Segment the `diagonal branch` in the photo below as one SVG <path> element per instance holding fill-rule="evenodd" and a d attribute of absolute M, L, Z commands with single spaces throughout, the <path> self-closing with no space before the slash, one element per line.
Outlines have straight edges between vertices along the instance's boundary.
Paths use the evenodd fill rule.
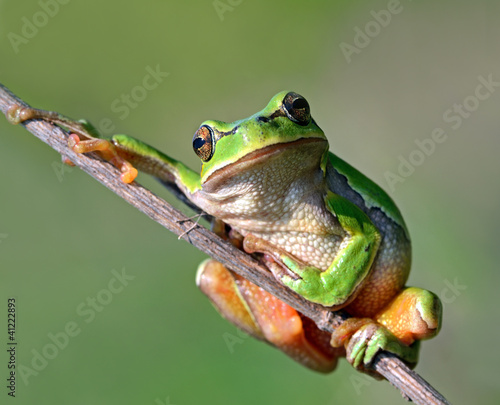
<path fill-rule="evenodd" d="M 341 311 L 333 312 L 319 305 L 309 302 L 277 282 L 267 268 L 251 257 L 205 228 L 195 224 L 183 214 L 149 191 L 136 183 L 126 184 L 120 181 L 117 171 L 113 166 L 92 154 L 86 155 L 74 153 L 67 145 L 67 134 L 59 127 L 48 122 L 40 120 L 31 120 L 21 124 L 29 131 L 62 155 L 68 158 L 76 165 L 135 207 L 155 221 L 221 263 L 228 268 L 271 293 L 303 314 L 315 321 L 319 328 L 332 333 L 348 316 Z M 373 363 L 373 368 L 401 391 L 403 396 L 418 404 L 448 404 L 447 400 L 419 375 L 407 367 L 401 360 L 389 353 L 380 352 Z M 13 104 L 29 106 L 12 93 L 0 83 L 0 110 L 5 114 Z M 182 193 L 176 189 L 172 190 L 177 197 L 184 201 Z"/>

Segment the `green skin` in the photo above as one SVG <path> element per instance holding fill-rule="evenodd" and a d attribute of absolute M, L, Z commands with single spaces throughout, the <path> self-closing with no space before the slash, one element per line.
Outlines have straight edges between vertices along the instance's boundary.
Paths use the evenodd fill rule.
<path fill-rule="evenodd" d="M 230 123 L 218 121 L 205 121 L 197 132 L 193 141 L 195 150 L 202 158 L 201 175 L 152 147 L 126 135 L 116 135 L 111 138 L 112 144 L 133 156 L 129 161 L 140 170 L 151 173 L 165 181 L 173 183 L 195 204 L 206 212 L 228 224 L 245 238 L 244 247 L 249 252 L 264 253 L 269 267 L 279 281 L 308 300 L 335 309 L 346 306 L 355 298 L 370 274 L 376 255 L 380 253 L 382 234 L 372 219 L 369 210 L 379 210 L 384 220 L 399 232 L 399 238 L 409 245 L 408 233 L 398 209 L 384 191 L 363 175 L 330 152 L 326 136 L 309 115 L 309 105 L 297 104 L 298 115 L 284 102 L 288 94 L 297 95 L 285 91 L 275 95 L 264 109 L 248 118 Z M 251 195 L 257 195 L 259 202 L 277 200 L 290 216 L 301 209 L 290 203 L 292 196 L 283 197 L 268 183 L 263 183 L 255 193 L 240 194 L 236 191 L 238 182 L 244 182 L 244 175 L 257 174 L 267 165 L 266 158 L 280 171 L 280 160 L 302 160 L 307 167 L 297 171 L 296 179 L 288 170 L 287 175 L 305 197 L 302 202 L 316 208 L 305 216 L 318 224 L 327 216 L 331 224 L 331 235 L 339 240 L 328 268 L 320 268 L 310 264 L 307 256 L 300 258 L 273 242 L 273 231 L 262 232 L 263 215 L 240 214 L 258 211 L 257 202 L 251 200 Z M 416 362 L 418 344 L 406 346 L 382 326 L 373 333 L 365 333 L 361 330 L 355 334 L 347 351 L 348 359 L 356 366 L 369 364 L 380 348 L 390 351 L 410 362 Z M 47 119 L 89 138 L 98 136 L 96 132 L 88 123 L 76 123 L 61 116 L 48 117 L 37 111 L 39 117 Z M 329 176 L 335 172 L 348 180 L 343 195 L 338 194 L 331 188 Z M 431 302 L 420 309 L 423 318 L 434 319 L 440 316 Z M 302 143 L 308 145 L 308 163 L 296 145 Z M 279 210 L 267 215 L 279 221 L 283 214 Z M 355 203 L 349 197 L 351 190 L 363 201 Z M 162 166 L 162 175 L 152 169 L 153 164 Z M 13 123 L 23 120 L 10 117 Z"/>

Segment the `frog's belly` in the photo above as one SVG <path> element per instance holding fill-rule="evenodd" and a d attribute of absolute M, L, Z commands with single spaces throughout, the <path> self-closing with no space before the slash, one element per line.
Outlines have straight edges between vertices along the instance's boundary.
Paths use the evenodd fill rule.
<path fill-rule="evenodd" d="M 285 251 L 302 262 L 324 271 L 330 266 L 338 252 L 347 241 L 343 242 L 342 237 L 333 234 L 325 235 L 320 235 L 308 232 L 292 231 L 287 231 L 279 232 L 263 233 L 250 232 L 255 236 L 260 238 L 268 242 L 279 249 Z M 242 231 L 243 236 L 249 232 Z"/>

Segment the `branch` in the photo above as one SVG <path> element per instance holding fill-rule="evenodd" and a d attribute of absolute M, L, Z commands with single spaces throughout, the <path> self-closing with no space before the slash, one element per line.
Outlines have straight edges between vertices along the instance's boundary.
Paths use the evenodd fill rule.
<path fill-rule="evenodd" d="M 158 223 L 218 261 L 228 268 L 269 292 L 314 321 L 320 329 L 332 333 L 348 316 L 341 311 L 333 312 L 319 305 L 309 302 L 276 281 L 267 268 L 252 257 L 243 252 L 205 228 L 193 223 L 186 216 L 146 189 L 136 183 L 126 184 L 120 181 L 117 171 L 112 165 L 93 154 L 84 155 L 73 152 L 67 145 L 67 135 L 60 127 L 42 120 L 31 120 L 21 124 L 29 131 L 62 155 L 68 158 L 76 165 L 132 205 Z M 418 404 L 448 404 L 447 400 L 419 375 L 407 367 L 401 360 L 387 352 L 379 352 L 371 366 L 400 390 L 403 396 Z M 0 108 L 4 115 L 13 104 L 29 106 L 13 94 L 0 83 Z M 177 197 L 184 201 L 181 191 L 172 190 Z"/>

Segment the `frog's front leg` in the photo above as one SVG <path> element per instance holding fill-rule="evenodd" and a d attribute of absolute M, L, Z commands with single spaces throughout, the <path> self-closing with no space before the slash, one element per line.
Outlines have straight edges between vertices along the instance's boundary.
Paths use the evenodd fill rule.
<path fill-rule="evenodd" d="M 344 306 L 354 299 L 370 271 L 374 259 L 380 242 L 380 234 L 366 214 L 345 198 L 329 192 L 325 198 L 326 207 L 335 215 L 346 234 L 340 249 L 330 266 L 325 271 L 301 262 L 286 252 L 251 234 L 244 239 L 244 248 L 248 253 L 258 252 L 263 253 L 268 266 L 278 280 L 308 300 L 322 305 L 326 307 L 337 308 Z"/>
<path fill-rule="evenodd" d="M 201 187 L 199 174 L 190 169 L 180 162 L 168 156 L 147 144 L 127 135 L 115 135 L 108 139 L 103 139 L 95 127 L 85 120 L 73 120 L 56 112 L 43 110 L 18 105 L 14 105 L 7 111 L 7 118 L 11 123 L 16 124 L 33 119 L 40 119 L 51 122 L 69 131 L 68 146 L 77 153 L 84 153 L 95 152 L 118 168 L 121 173 L 120 177 L 123 182 L 130 183 L 135 179 L 139 170 L 152 175 L 164 182 L 175 183 L 187 196 Z"/>
<path fill-rule="evenodd" d="M 37 119 L 48 121 L 65 128 L 85 139 L 100 138 L 99 133 L 93 125 L 84 120 L 80 120 L 76 121 L 57 112 L 38 109 L 14 104 L 7 110 L 6 117 L 10 123 L 16 125 L 24 122 L 28 120 Z"/>
<path fill-rule="evenodd" d="M 197 284 L 223 316 L 242 330 L 260 340 L 264 340 L 275 346 L 300 363 L 314 370 L 322 372 L 329 372 L 335 368 L 338 356 L 344 356 L 344 348 L 331 348 L 329 334 L 318 329 L 312 320 L 301 315 L 295 310 L 269 293 L 247 280 L 228 270 L 221 264 L 209 258 L 199 266 L 197 277 Z"/>

